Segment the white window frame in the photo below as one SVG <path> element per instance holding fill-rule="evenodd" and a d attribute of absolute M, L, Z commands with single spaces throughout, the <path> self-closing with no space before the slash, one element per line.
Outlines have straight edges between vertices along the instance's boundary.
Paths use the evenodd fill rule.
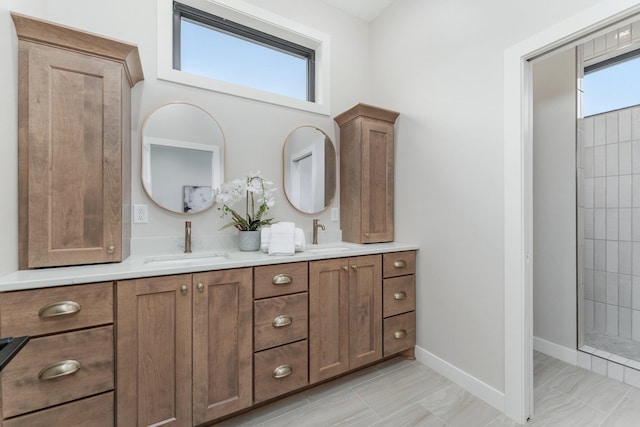
<path fill-rule="evenodd" d="M 240 85 L 203 76 L 196 75 L 173 69 L 173 0 L 158 0 L 157 18 L 158 22 L 158 67 L 157 74 L 159 79 L 263 102 L 315 113 L 330 115 L 330 37 L 326 34 L 239 0 L 180 0 L 180 2 L 187 5 L 292 42 L 315 50 L 315 102 L 311 102 Z"/>

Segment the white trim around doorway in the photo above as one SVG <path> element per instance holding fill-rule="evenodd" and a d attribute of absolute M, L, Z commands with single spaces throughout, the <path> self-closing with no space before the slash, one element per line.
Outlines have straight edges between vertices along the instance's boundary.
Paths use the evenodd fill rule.
<path fill-rule="evenodd" d="M 540 55 L 570 43 L 610 24 L 640 12 L 640 3 L 636 0 L 604 0 L 594 6 L 567 19 L 505 50 L 504 57 L 504 186 L 505 241 L 504 254 L 505 270 L 505 381 L 504 406 L 506 415 L 523 425 L 532 411 L 533 386 L 532 381 L 532 276 L 531 272 L 532 212 L 532 174 L 531 109 L 532 101 L 530 60 Z"/>

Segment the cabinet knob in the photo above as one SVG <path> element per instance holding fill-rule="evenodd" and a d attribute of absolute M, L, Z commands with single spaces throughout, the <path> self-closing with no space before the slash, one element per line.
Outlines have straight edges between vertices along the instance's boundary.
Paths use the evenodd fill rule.
<path fill-rule="evenodd" d="M 80 304 L 76 302 L 72 301 L 62 301 L 46 305 L 39 310 L 38 315 L 41 318 L 48 318 L 53 317 L 73 314 L 79 312 L 82 308 Z"/>
<path fill-rule="evenodd" d="M 354 270 L 357 270 L 358 269 L 357 265 L 353 265 L 350 267 Z"/>
<path fill-rule="evenodd" d="M 405 268 L 406 266 L 406 262 L 403 260 L 396 260 L 398 261 L 394 261 L 393 266 L 396 268 Z"/>
<path fill-rule="evenodd" d="M 113 254 L 115 251 L 115 246 L 113 245 L 111 245 L 107 247 L 107 253 L 109 254 Z"/>
<path fill-rule="evenodd" d="M 348 266 L 342 266 L 342 268 L 344 271 L 348 271 Z"/>
<path fill-rule="evenodd" d="M 402 339 L 407 337 L 407 331 L 404 329 L 399 329 L 401 330 L 394 331 L 393 335 L 394 337 L 394 339 Z"/>
<path fill-rule="evenodd" d="M 45 381 L 73 374 L 82 368 L 82 365 L 78 361 L 74 360 L 64 360 L 47 366 L 39 372 L 38 377 L 41 381 Z"/>
<path fill-rule="evenodd" d="M 188 291 L 188 287 L 186 285 L 182 285 L 180 288 L 181 293 L 184 295 L 186 295 Z"/>
<path fill-rule="evenodd" d="M 197 289 L 199 292 L 203 292 L 204 290 L 204 285 L 202 283 L 198 283 L 197 288 Z"/>
<path fill-rule="evenodd" d="M 407 296 L 406 292 L 402 291 L 400 291 L 394 293 L 394 300 L 406 300 Z"/>
<path fill-rule="evenodd" d="M 276 328 L 279 328 L 287 326 L 292 324 L 292 317 L 288 315 L 282 315 L 275 317 L 272 322 L 272 326 Z"/>
<path fill-rule="evenodd" d="M 279 379 L 284 378 L 292 374 L 293 370 L 291 366 L 289 365 L 280 365 L 274 369 L 272 373 L 272 377 L 275 379 Z"/>
<path fill-rule="evenodd" d="M 279 274 L 275 276 L 274 276 L 272 280 L 272 284 L 277 285 L 285 285 L 290 284 L 294 281 L 293 280 L 292 276 L 288 274 Z"/>

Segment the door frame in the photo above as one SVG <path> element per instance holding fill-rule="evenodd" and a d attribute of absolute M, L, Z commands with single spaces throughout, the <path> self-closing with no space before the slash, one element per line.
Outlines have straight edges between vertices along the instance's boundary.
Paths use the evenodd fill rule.
<path fill-rule="evenodd" d="M 505 50 L 504 55 L 504 91 L 503 95 L 504 141 L 504 227 L 505 373 L 504 409 L 506 416 L 524 425 L 533 410 L 532 354 L 533 350 L 532 269 L 532 180 L 532 108 L 533 100 L 531 60 L 543 54 L 575 42 L 582 38 L 591 36 L 616 22 L 640 13 L 640 2 L 632 0 L 605 0 Z"/>

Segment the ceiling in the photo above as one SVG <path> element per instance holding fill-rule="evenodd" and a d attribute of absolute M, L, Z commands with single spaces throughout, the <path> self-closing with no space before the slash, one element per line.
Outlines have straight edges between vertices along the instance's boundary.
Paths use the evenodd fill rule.
<path fill-rule="evenodd" d="M 322 0 L 323 2 L 342 10 L 354 16 L 369 22 L 375 19 L 387 6 L 391 4 L 394 0 Z"/>

